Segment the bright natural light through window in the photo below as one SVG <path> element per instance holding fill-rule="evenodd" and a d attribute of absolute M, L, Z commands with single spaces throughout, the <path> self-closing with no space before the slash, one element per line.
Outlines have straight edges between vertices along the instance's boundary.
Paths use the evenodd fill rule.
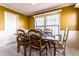
<path fill-rule="evenodd" d="M 55 12 L 43 13 L 45 14 L 35 16 L 35 28 L 38 29 L 43 29 L 41 30 L 48 29 L 52 29 L 52 33 L 56 35 L 57 34 L 59 34 L 60 26 L 60 11 L 53 11 Z"/>

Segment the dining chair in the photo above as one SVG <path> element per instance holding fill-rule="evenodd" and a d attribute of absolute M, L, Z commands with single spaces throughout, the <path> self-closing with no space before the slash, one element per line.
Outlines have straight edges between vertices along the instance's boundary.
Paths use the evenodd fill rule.
<path fill-rule="evenodd" d="M 69 28 L 67 27 L 64 32 L 63 38 L 61 42 L 59 41 L 56 42 L 56 51 L 62 53 L 63 53 L 64 57 L 65 56 L 65 52 L 66 46 L 67 41 L 69 32 Z M 60 52 L 61 51 L 63 52 Z"/>
<path fill-rule="evenodd" d="M 52 34 L 52 29 L 44 29 L 44 33 L 47 34 Z"/>
<path fill-rule="evenodd" d="M 18 28 L 17 35 L 18 33 L 17 38 L 17 45 L 18 51 L 17 52 L 21 51 L 20 50 L 20 46 L 23 46 L 24 50 L 24 57 L 26 54 L 26 48 L 29 47 L 29 42 L 28 35 L 26 35 L 26 34 L 23 30 L 19 29 Z"/>
<path fill-rule="evenodd" d="M 46 36 L 51 36 L 52 34 L 52 29 L 44 29 L 44 32 Z M 50 48 L 51 42 L 48 42 L 47 40 L 47 42 L 49 46 L 49 50 Z"/>
<path fill-rule="evenodd" d="M 37 51 L 39 51 L 39 55 L 41 56 L 41 54 L 45 49 L 46 51 L 46 56 L 47 54 L 47 43 L 46 42 L 42 42 L 42 35 L 40 31 L 34 30 L 29 30 L 28 35 L 29 35 L 30 43 L 30 50 L 29 54 L 31 57 L 31 50 L 34 49 Z"/>

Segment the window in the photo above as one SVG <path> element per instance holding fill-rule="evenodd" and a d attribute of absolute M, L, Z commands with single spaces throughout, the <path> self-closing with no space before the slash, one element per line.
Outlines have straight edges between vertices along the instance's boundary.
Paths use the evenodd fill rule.
<path fill-rule="evenodd" d="M 60 26 L 60 14 L 58 10 L 57 12 L 53 12 L 47 13 L 40 15 L 35 16 L 35 28 L 38 29 L 43 29 L 41 30 L 48 29 L 52 29 L 52 33 L 56 35 L 57 34 L 59 34 Z"/>
<path fill-rule="evenodd" d="M 42 16 L 40 17 L 36 17 L 35 20 L 35 27 L 36 29 L 40 29 L 44 30 L 44 17 Z"/>
<path fill-rule="evenodd" d="M 59 30 L 60 20 L 59 22 L 60 18 L 60 17 L 58 13 L 50 15 L 48 15 L 46 17 L 46 28 L 48 29 L 52 29 L 52 33 L 57 34 L 58 34 Z"/>

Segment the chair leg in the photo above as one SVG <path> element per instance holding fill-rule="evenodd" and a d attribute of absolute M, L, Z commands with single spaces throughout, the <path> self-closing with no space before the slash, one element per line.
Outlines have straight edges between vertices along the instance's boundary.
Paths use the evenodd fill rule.
<path fill-rule="evenodd" d="M 24 56 L 26 56 L 26 46 L 24 46 Z"/>
<path fill-rule="evenodd" d="M 50 42 L 49 44 L 49 50 L 50 48 Z"/>
<path fill-rule="evenodd" d="M 63 51 L 63 55 L 65 56 L 65 51 Z"/>
<path fill-rule="evenodd" d="M 39 53 L 41 57 L 41 50 L 39 50 Z"/>
<path fill-rule="evenodd" d="M 30 46 L 29 56 L 31 56 L 31 48 Z"/>
<path fill-rule="evenodd" d="M 54 56 L 56 56 L 56 48 L 55 44 L 53 44 L 54 50 Z"/>
<path fill-rule="evenodd" d="M 64 47 L 63 55 L 65 56 L 65 49 Z"/>
<path fill-rule="evenodd" d="M 47 45 L 46 47 L 46 56 L 47 54 Z"/>
<path fill-rule="evenodd" d="M 20 49 L 20 46 L 19 43 L 17 47 L 18 49 L 17 53 L 19 53 Z"/>

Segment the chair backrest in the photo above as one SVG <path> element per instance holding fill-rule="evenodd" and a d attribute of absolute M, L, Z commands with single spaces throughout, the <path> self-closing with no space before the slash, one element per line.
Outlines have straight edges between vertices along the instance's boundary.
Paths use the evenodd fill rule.
<path fill-rule="evenodd" d="M 32 29 L 33 30 L 29 30 L 28 33 L 28 34 L 30 41 L 30 45 L 32 43 L 33 44 L 37 44 L 35 45 L 41 46 L 41 39 L 42 35 L 40 31 Z"/>
<path fill-rule="evenodd" d="M 23 42 L 25 38 L 24 35 L 20 34 L 17 36 L 17 40 L 18 44 L 19 42 Z"/>
<path fill-rule="evenodd" d="M 64 32 L 63 39 L 63 43 L 65 49 L 67 38 L 68 40 L 69 28 L 67 27 Z"/>
<path fill-rule="evenodd" d="M 42 32 L 42 29 L 35 29 L 38 31 Z"/>
<path fill-rule="evenodd" d="M 28 41 L 28 35 L 26 35 L 25 31 L 21 29 L 18 29 L 17 32 L 17 41 L 20 42 L 20 41 L 22 42 L 26 41 L 24 42 Z"/>
<path fill-rule="evenodd" d="M 25 34 L 25 31 L 21 29 L 18 29 L 17 32 L 17 34 Z"/>
<path fill-rule="evenodd" d="M 44 29 L 44 32 L 47 33 L 52 34 L 52 29 Z"/>

